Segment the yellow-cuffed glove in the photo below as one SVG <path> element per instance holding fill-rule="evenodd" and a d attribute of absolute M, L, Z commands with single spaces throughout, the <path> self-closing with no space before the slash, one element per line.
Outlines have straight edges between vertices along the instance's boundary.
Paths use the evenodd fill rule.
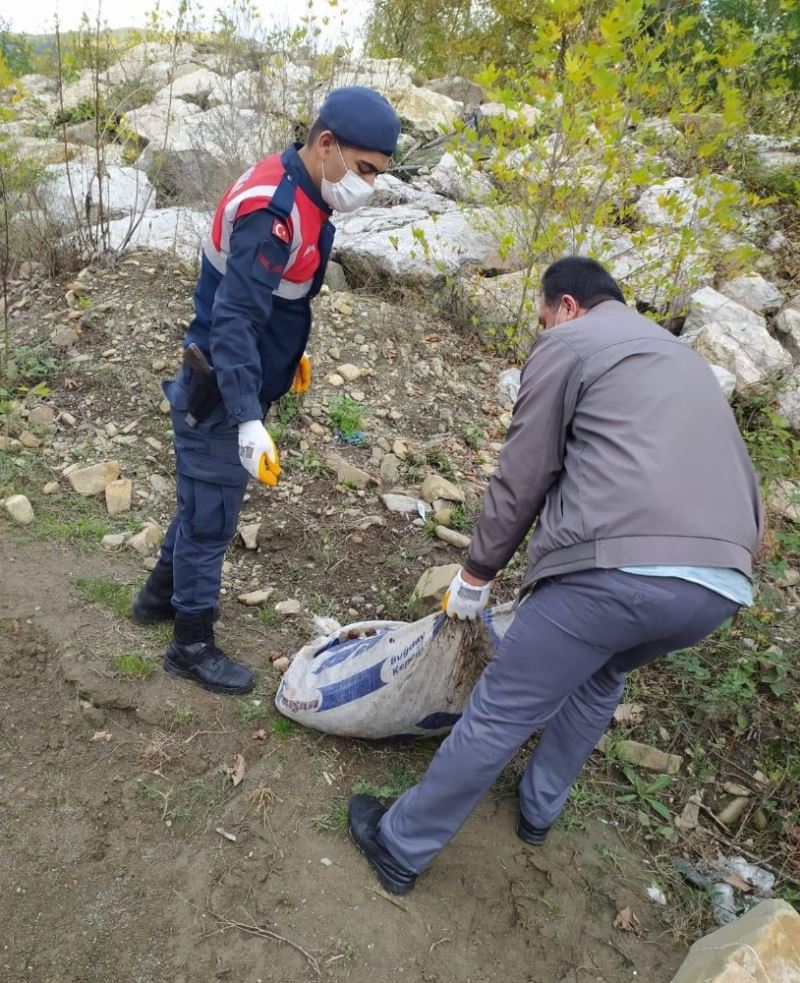
<path fill-rule="evenodd" d="M 239 424 L 239 455 L 242 466 L 253 476 L 266 485 L 273 486 L 277 485 L 281 473 L 278 452 L 273 439 L 261 422 L 256 419 Z"/>
<path fill-rule="evenodd" d="M 304 353 L 301 358 L 296 371 L 293 386 L 294 392 L 301 395 L 307 393 L 310 388 L 312 373 L 311 361 L 308 355 Z"/>

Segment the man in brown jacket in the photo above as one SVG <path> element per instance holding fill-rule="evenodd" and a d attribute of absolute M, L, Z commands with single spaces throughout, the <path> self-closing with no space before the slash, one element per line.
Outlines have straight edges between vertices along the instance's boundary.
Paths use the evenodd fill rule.
<path fill-rule="evenodd" d="M 731 411 L 708 364 L 680 340 L 628 307 L 615 280 L 595 261 L 571 255 L 551 265 L 543 276 L 540 321 L 544 329 L 525 367 L 509 433 L 487 493 L 463 569 L 454 579 L 444 605 L 450 617 L 476 618 L 487 604 L 492 580 L 509 561 L 535 523 L 517 614 L 495 657 L 479 680 L 461 719 L 439 749 L 422 780 L 386 810 L 375 798 L 361 795 L 350 800 L 350 834 L 386 889 L 402 895 L 413 888 L 416 877 L 450 840 L 520 746 L 539 728 L 543 729 L 534 755 L 520 783 L 518 836 L 528 844 L 542 844 L 583 765 L 606 728 L 621 697 L 627 673 L 671 651 L 696 644 L 751 601 L 752 559 L 761 536 L 762 514 L 758 482 Z"/>

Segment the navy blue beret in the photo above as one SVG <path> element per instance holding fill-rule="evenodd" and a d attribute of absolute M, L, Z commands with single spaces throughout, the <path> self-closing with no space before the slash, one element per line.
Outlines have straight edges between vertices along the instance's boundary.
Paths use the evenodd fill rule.
<path fill-rule="evenodd" d="M 343 143 L 366 150 L 378 151 L 390 156 L 394 153 L 400 130 L 400 124 L 397 114 L 385 98 L 375 90 L 360 86 L 348 86 L 332 90 L 319 110 L 319 118 Z"/>

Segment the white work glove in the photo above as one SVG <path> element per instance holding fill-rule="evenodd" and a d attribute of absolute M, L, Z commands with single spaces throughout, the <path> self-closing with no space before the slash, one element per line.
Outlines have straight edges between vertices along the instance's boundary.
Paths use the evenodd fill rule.
<path fill-rule="evenodd" d="M 472 620 L 477 618 L 479 614 L 488 604 L 491 587 L 491 582 L 481 586 L 470 585 L 463 580 L 460 569 L 451 582 L 450 586 L 444 597 L 441 607 L 448 617 Z"/>
<path fill-rule="evenodd" d="M 261 421 L 253 420 L 239 424 L 239 455 L 242 466 L 253 476 L 265 484 L 272 486 L 277 485 L 281 471 L 277 449 L 273 440 Z"/>

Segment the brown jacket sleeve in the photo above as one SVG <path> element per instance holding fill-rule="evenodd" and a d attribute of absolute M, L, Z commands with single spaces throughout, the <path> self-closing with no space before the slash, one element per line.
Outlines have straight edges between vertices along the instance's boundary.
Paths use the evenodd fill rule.
<path fill-rule="evenodd" d="M 580 383 L 581 362 L 570 346 L 559 339 L 554 331 L 546 331 L 540 336 L 522 373 L 521 386 L 506 441 L 500 455 L 499 466 L 489 482 L 481 515 L 475 527 L 464 567 L 470 575 L 489 581 L 508 563 L 540 513 L 548 491 L 561 472 L 567 435 L 575 408 Z"/>

